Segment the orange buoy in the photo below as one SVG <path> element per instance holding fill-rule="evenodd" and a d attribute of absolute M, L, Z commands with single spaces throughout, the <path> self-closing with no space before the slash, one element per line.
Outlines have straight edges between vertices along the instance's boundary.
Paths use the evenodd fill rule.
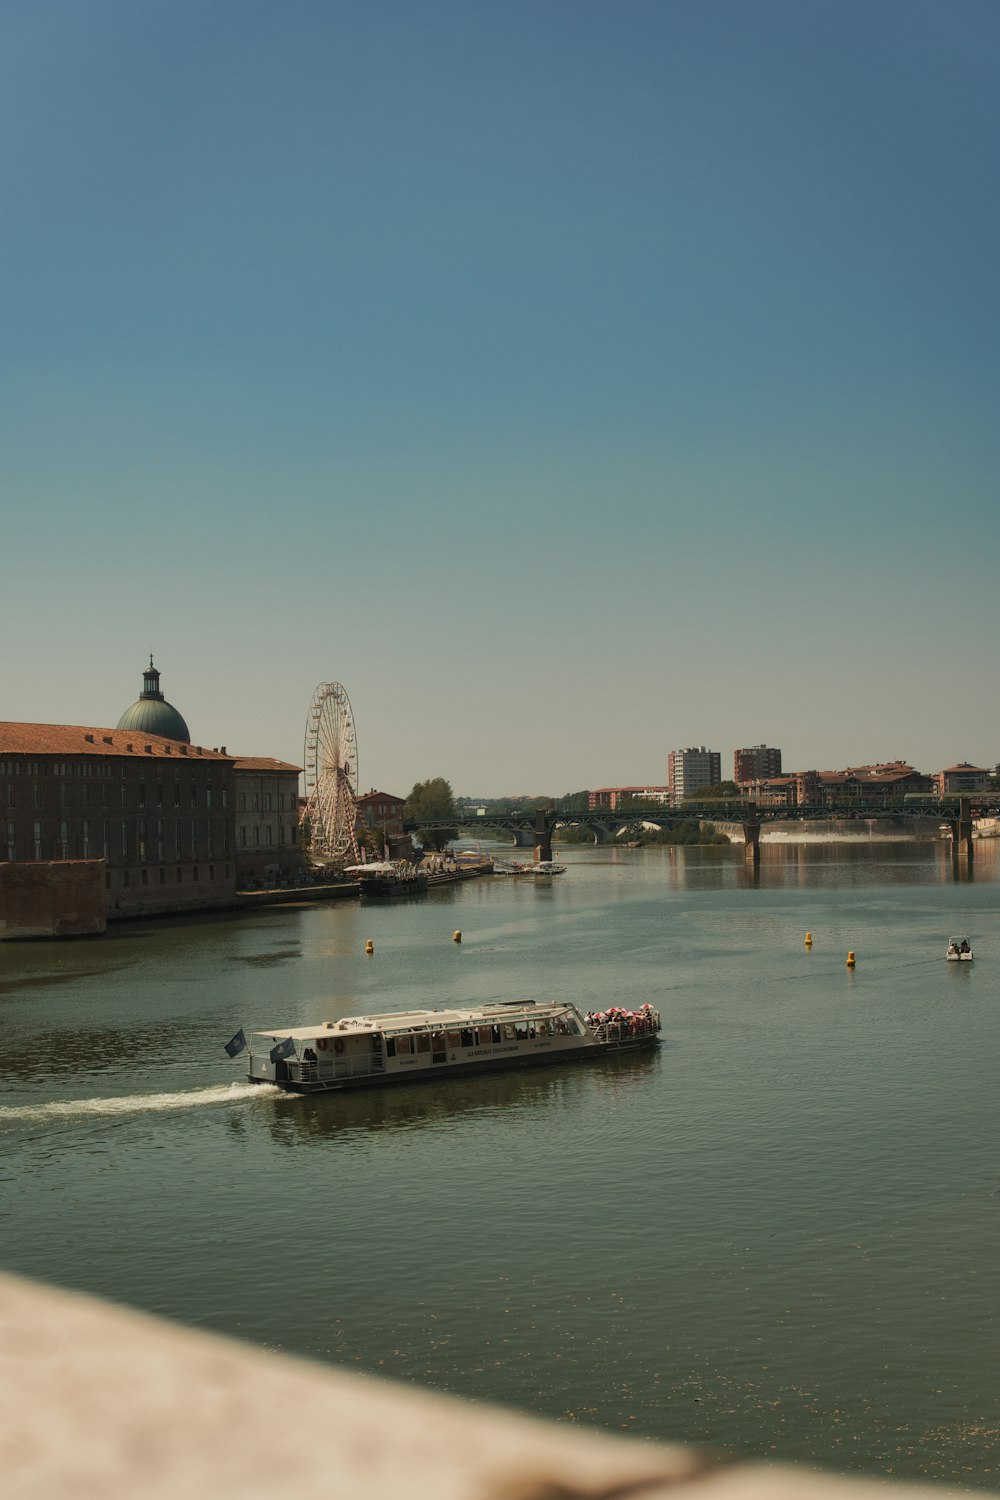
<path fill-rule="evenodd" d="M 846 962 L 846 966 L 852 970 L 855 966 L 856 961 L 855 958 L 855 953 L 853 950 L 848 952 Z"/>
<path fill-rule="evenodd" d="M 813 940 L 811 932 L 806 932 L 804 940 L 804 944 L 807 948 L 811 948 L 813 944 Z"/>
<path fill-rule="evenodd" d="M 366 954 L 370 955 L 374 953 L 374 944 L 372 939 L 368 939 L 365 948 Z"/>
<path fill-rule="evenodd" d="M 453 934 L 453 943 L 460 943 L 462 940 L 462 935 L 460 930 L 455 930 Z"/>

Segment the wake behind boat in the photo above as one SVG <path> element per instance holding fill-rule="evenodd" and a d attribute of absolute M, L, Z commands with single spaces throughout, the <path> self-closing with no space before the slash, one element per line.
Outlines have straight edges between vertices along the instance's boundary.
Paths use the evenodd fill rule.
<path fill-rule="evenodd" d="M 242 1030 L 225 1049 L 233 1056 L 248 1049 L 248 1080 L 298 1092 L 315 1092 L 492 1071 L 504 1068 L 586 1060 L 657 1045 L 661 1016 L 649 1003 L 634 1011 L 619 1007 L 586 1017 L 572 1004 L 518 1000 L 447 1010 L 410 1011 L 353 1017 L 301 1027 L 253 1032 L 248 1042 Z"/>

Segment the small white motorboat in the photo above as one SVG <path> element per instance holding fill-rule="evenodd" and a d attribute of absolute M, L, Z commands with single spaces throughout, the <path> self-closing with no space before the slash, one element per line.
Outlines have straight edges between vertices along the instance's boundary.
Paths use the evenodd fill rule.
<path fill-rule="evenodd" d="M 946 955 L 947 961 L 972 961 L 974 956 L 967 938 L 958 939 L 953 937 L 949 942 Z"/>

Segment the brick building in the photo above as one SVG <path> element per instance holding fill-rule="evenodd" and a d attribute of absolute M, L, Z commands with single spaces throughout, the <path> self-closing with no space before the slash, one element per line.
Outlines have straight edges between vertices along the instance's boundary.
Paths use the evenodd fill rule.
<path fill-rule="evenodd" d="M 734 781 L 739 785 L 765 780 L 780 778 L 782 774 L 782 757 L 780 749 L 761 744 L 756 746 L 734 750 Z"/>
<path fill-rule="evenodd" d="M 981 792 L 993 789 L 994 784 L 989 771 L 984 768 L 975 767 L 967 763 L 960 763 L 934 774 L 935 789 L 942 795 L 948 794 Z"/>
<path fill-rule="evenodd" d="M 233 810 L 233 759 L 225 753 L 147 733 L 61 725 L 0 722 L 0 857 L 12 862 L 104 860 L 108 918 L 219 905 L 234 896 L 236 888 Z"/>
<path fill-rule="evenodd" d="M 66 862 L 100 865 L 108 919 L 231 905 L 241 884 L 297 877 L 302 863 L 298 834 L 298 767 L 268 758 L 238 757 L 192 744 L 184 718 L 163 696 L 151 656 L 139 699 L 124 713 L 115 729 L 33 723 L 0 722 L 0 862 L 50 867 L 49 890 L 43 869 L 15 883 L 22 912 L 16 923 L 23 932 L 30 923 L 32 903 L 52 931 L 60 930 L 59 891 L 69 892 Z M 78 892 L 90 890 L 82 874 L 77 879 Z M 2 890 L 15 891 L 12 871 Z M 0 913 L 0 937 L 4 930 L 5 911 Z"/>
<path fill-rule="evenodd" d="M 294 883 L 300 878 L 303 868 L 303 853 L 299 840 L 299 766 L 266 757 L 236 757 L 234 762 L 235 824 L 235 848 L 237 879 L 240 886 Z"/>
<path fill-rule="evenodd" d="M 662 805 L 667 804 L 669 797 L 668 788 L 664 786 L 640 786 L 611 787 L 596 789 L 588 792 L 588 811 L 607 810 L 616 811 L 632 799 L 639 798 Z"/>

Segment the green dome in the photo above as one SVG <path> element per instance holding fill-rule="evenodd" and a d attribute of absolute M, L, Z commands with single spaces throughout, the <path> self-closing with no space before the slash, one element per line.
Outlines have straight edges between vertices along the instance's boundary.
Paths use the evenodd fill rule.
<path fill-rule="evenodd" d="M 122 730 L 131 730 L 189 743 L 191 742 L 190 734 L 184 718 L 176 708 L 166 701 L 159 689 L 160 672 L 154 667 L 151 655 L 149 667 L 144 671 L 142 692 L 139 699 L 123 713 L 116 727 Z"/>

